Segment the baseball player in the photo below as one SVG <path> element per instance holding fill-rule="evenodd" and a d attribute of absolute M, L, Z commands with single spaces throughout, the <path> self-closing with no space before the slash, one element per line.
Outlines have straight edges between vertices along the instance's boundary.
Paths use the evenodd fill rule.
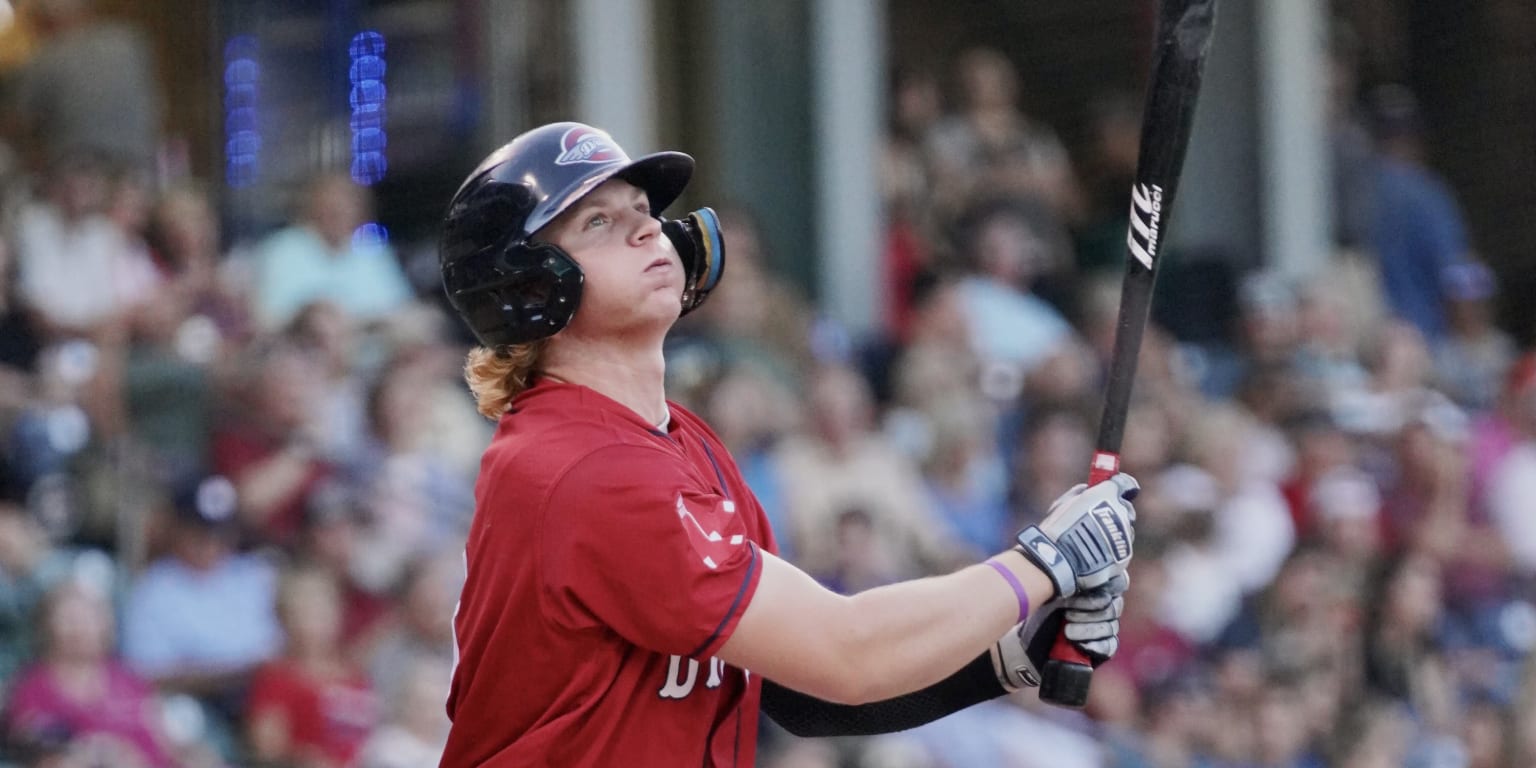
<path fill-rule="evenodd" d="M 447 709 L 453 722 L 443 766 L 751 766 L 760 710 L 802 736 L 872 734 L 908 728 L 1034 683 L 1057 627 L 1095 662 L 1113 655 L 1131 547 L 1136 482 L 1127 475 L 1065 493 L 1042 522 L 1019 533 L 1017 547 L 956 572 L 841 597 L 780 558 L 764 513 L 720 440 L 698 417 L 664 398 L 663 338 L 680 315 L 699 307 L 720 278 L 725 253 L 716 216 L 707 207 L 670 221 L 660 215 L 686 186 L 695 163 L 685 153 L 663 152 L 632 160 L 605 132 L 578 123 L 555 123 L 524 133 L 486 158 L 455 194 L 444 222 L 440 269 L 450 302 L 482 345 L 470 352 L 465 372 L 482 412 L 499 424 L 482 462 L 466 556 L 467 577 L 455 619 L 457 657 Z"/>

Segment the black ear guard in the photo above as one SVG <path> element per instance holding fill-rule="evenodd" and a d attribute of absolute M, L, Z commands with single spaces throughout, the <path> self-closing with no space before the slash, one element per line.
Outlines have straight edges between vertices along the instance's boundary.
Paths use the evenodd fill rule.
<path fill-rule="evenodd" d="M 673 243 L 680 256 L 686 276 L 686 283 L 682 298 L 682 315 L 687 314 L 701 305 L 710 292 L 718 283 L 722 275 L 725 255 L 723 238 L 718 216 L 711 208 L 703 207 L 678 219 L 663 221 L 662 230 Z"/>

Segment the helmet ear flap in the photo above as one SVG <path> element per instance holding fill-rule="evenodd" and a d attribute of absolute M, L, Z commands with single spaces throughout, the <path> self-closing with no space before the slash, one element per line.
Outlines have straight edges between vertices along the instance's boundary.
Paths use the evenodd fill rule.
<path fill-rule="evenodd" d="M 680 255 L 686 276 L 685 287 L 682 298 L 682 314 L 686 315 L 701 305 L 711 291 L 718 283 L 723 273 L 725 254 L 723 236 L 718 216 L 711 208 L 704 207 L 677 219 L 663 221 L 662 228 Z"/>
<path fill-rule="evenodd" d="M 578 264 L 555 244 L 519 242 L 444 266 L 444 280 L 450 301 L 468 321 L 482 344 L 493 347 L 525 343 L 552 336 L 568 325 L 580 304 L 584 276 Z"/>

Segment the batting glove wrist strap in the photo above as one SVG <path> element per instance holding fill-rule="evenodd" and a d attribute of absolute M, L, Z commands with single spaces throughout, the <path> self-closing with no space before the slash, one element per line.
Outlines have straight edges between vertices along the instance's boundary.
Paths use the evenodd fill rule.
<path fill-rule="evenodd" d="M 1054 598 L 1069 597 L 1077 592 L 1077 572 L 1059 546 L 1037 526 L 1032 525 L 1019 532 L 1016 538 L 1017 544 L 1015 548 L 1046 574 L 1051 580 L 1055 588 Z"/>

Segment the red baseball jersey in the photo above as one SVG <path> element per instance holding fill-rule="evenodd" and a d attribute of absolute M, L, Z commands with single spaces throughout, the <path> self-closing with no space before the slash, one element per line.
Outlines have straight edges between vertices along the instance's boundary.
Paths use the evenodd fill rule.
<path fill-rule="evenodd" d="M 477 506 L 466 549 L 467 577 L 454 623 L 458 654 L 447 707 L 452 723 L 443 766 L 750 766 L 754 763 L 760 682 L 747 671 L 726 665 L 713 656 L 730 636 L 755 591 L 762 569 L 762 551 L 777 551 L 765 516 L 718 437 L 697 417 L 673 403 L 665 432 L 615 401 L 585 387 L 543 380 L 514 399 L 482 461 L 476 492 Z"/>

